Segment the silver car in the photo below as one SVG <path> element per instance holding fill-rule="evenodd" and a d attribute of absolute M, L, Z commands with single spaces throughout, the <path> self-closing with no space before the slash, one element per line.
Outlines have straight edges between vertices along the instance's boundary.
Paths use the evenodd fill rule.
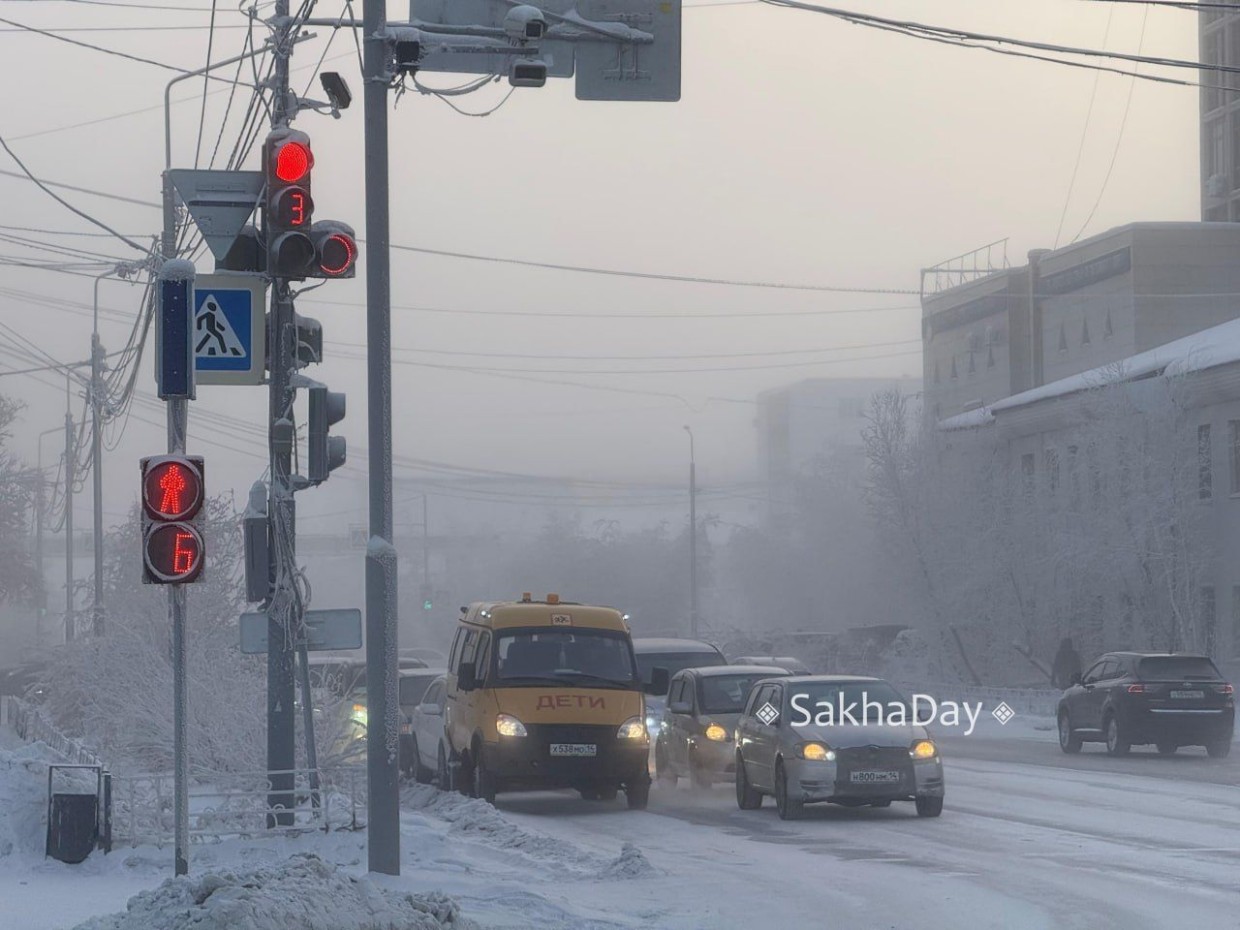
<path fill-rule="evenodd" d="M 736 731 L 736 793 L 738 806 L 745 810 L 760 808 L 765 794 L 774 795 L 779 815 L 784 820 L 801 817 L 805 803 L 828 802 L 849 806 L 887 807 L 895 800 L 914 801 L 920 817 L 938 817 L 943 807 L 944 778 L 941 754 L 924 726 L 912 723 L 912 713 L 905 698 L 882 679 L 835 675 L 827 676 L 798 676 L 755 682 Z"/>

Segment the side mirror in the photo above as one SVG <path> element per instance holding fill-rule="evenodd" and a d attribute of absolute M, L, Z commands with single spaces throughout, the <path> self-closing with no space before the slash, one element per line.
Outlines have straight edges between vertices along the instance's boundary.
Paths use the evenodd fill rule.
<path fill-rule="evenodd" d="M 692 715 L 692 703 L 685 701 L 677 701 L 668 704 L 668 711 L 673 714 Z"/>
<path fill-rule="evenodd" d="M 660 696 L 667 694 L 669 688 L 670 674 L 668 668 L 659 666 L 655 666 L 651 672 L 651 680 L 644 688 L 645 693 L 653 695 Z"/>
<path fill-rule="evenodd" d="M 425 703 L 420 705 L 419 706 L 419 710 L 426 715 L 431 716 L 442 716 L 443 708 L 437 704 L 431 703 Z"/>
<path fill-rule="evenodd" d="M 473 663 L 463 663 L 458 670 L 458 686 L 461 691 L 469 691 L 476 690 L 478 686 L 475 667 Z"/>

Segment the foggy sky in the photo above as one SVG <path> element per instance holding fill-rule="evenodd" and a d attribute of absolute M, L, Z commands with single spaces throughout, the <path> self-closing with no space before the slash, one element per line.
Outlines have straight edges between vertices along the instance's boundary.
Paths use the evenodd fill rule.
<path fill-rule="evenodd" d="M 488 119 L 464 119 L 436 99 L 408 93 L 391 114 L 392 242 L 479 254 L 642 271 L 778 282 L 917 290 L 919 268 L 1006 236 L 1011 264 L 1022 264 L 1027 249 L 1054 245 L 1095 81 L 1097 92 L 1060 244 L 1076 236 L 1102 190 L 1128 96 L 1130 79 L 927 43 L 789 10 L 744 5 L 685 9 L 683 98 L 679 104 L 577 102 L 569 80 L 518 91 Z M 553 359 L 545 356 L 724 354 L 918 340 L 916 296 L 834 294 L 635 280 L 414 255 L 394 253 L 393 303 L 399 307 L 579 313 L 577 320 L 393 311 L 394 344 L 404 349 L 532 355 L 505 359 L 398 351 L 399 358 L 442 367 L 397 366 L 393 371 L 396 452 L 472 468 L 657 483 L 681 481 L 688 454 L 683 424 L 694 425 L 702 482 L 750 481 L 755 475 L 753 400 L 760 391 L 808 377 L 863 375 L 920 376 L 918 344 L 818 355 L 669 361 Z M 156 202 L 163 159 L 162 89 L 172 73 L 21 32 L 3 32 L 0 73 L 6 89 L 0 132 L 38 176 Z M 1114 170 L 1086 235 L 1131 221 L 1198 219 L 1198 98 L 1196 90 L 1137 82 Z M 1146 16 L 1144 53 L 1197 58 L 1195 13 L 1070 0 L 1011 3 L 945 0 L 933 4 L 886 1 L 851 5 L 875 13 L 1078 45 L 1134 50 Z M 316 218 L 350 221 L 363 237 L 361 81 L 350 35 L 333 41 L 327 66 L 346 74 L 358 102 L 337 121 L 307 112 L 295 124 L 314 140 Z M 326 328 L 326 362 L 307 373 L 348 394 L 349 470 L 360 475 L 365 441 L 365 369 L 362 354 L 365 245 L 357 280 L 328 283 L 298 303 Z M 265 444 L 235 435 L 218 440 L 250 450 L 250 456 L 217 448 L 194 415 L 206 409 L 261 426 L 267 415 L 266 388 L 203 387 L 190 413 L 190 451 L 209 454 L 212 491 L 234 486 L 239 498 L 265 467 Z M 0 15 L 34 26 L 202 25 L 207 1 L 174 0 L 195 13 L 53 3 L 0 2 Z M 0 320 L 62 360 L 88 358 L 90 319 L 0 295 Z M 195 69 L 205 61 L 206 31 L 74 33 L 72 37 Z M 36 434 L 63 422 L 64 379 L 0 376 L 0 390 L 29 404 L 16 447 L 33 462 Z M 105 464 L 109 513 L 119 513 L 135 495 L 137 458 L 164 450 L 163 429 L 134 419 Z M 0 175 L 4 224 L 61 230 L 92 229 L 29 183 Z M 72 203 L 145 242 L 159 228 L 159 210 L 60 191 Z M 191 78 L 173 94 L 174 167 L 191 167 L 203 84 Z M 91 279 L 5 267 L 2 287 L 90 303 Z M 882 307 L 871 313 L 730 319 L 590 319 L 589 314 L 801 311 Z M 684 374 L 592 375 L 577 370 L 751 366 L 873 355 L 895 356 L 837 364 Z M 354 499 L 342 476 L 298 499 L 307 512 L 331 511 Z M 295 87 L 303 91 L 330 29 L 298 48 L 293 62 Z M 578 382 L 639 393 L 608 392 L 451 370 L 461 367 L 523 369 L 516 377 Z M 101 305 L 134 313 L 139 287 L 106 282 Z M 228 94 L 209 96 L 204 146 L 209 157 Z M 73 237 L 56 241 L 128 258 L 136 255 L 114 240 Z M 489 109 L 509 88 L 503 83 L 457 101 L 470 110 Z M 130 324 L 107 315 L 100 326 L 106 348 L 120 348 Z M 238 53 L 245 31 L 219 29 L 214 58 Z M 240 93 L 224 141 L 230 149 L 246 97 Z M 149 352 L 139 384 L 146 397 L 155 395 Z M 234 27 L 244 19 L 225 3 L 216 21 Z M 141 403 L 134 415 L 161 425 L 161 411 Z M 65 127 L 146 108 L 146 112 L 61 131 Z M 59 437 L 45 439 L 45 461 L 56 461 Z M 448 86 L 454 77 L 426 75 L 425 82 Z M 5 243 L 3 255 L 35 255 Z M 0 370 L 26 366 L 3 355 Z M 389 19 L 408 14 L 393 2 Z"/>

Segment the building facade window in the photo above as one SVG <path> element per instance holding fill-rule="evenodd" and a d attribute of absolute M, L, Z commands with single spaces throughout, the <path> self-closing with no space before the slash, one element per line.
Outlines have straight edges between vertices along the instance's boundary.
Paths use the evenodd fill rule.
<path fill-rule="evenodd" d="M 1059 484 L 1059 458 L 1057 450 L 1049 447 L 1045 452 L 1045 458 L 1047 474 L 1048 487 L 1052 494 L 1057 491 Z"/>
<path fill-rule="evenodd" d="M 1058 348 L 1058 352 L 1066 352 L 1068 348 L 1065 325 L 1062 321 L 1059 329 Z"/>
<path fill-rule="evenodd" d="M 1110 309 L 1108 309 L 1105 316 L 1103 332 L 1103 339 L 1109 339 L 1113 334 L 1113 327 Z"/>
<path fill-rule="evenodd" d="M 1021 462 L 1022 487 L 1027 499 L 1032 499 L 1035 488 L 1035 457 L 1033 453 L 1022 454 Z"/>
<path fill-rule="evenodd" d="M 1232 639 L 1231 648 L 1231 654 L 1235 654 L 1237 649 L 1240 649 L 1240 586 L 1233 586 L 1231 590 L 1232 595 L 1231 610 L 1231 635 Z"/>
<path fill-rule="evenodd" d="M 1199 499 L 1208 500 L 1212 498 L 1212 462 L 1211 429 L 1210 423 L 1198 426 L 1197 437 L 1197 445 L 1199 484 Z"/>
<path fill-rule="evenodd" d="M 1214 655 L 1217 647 L 1217 631 L 1215 590 L 1213 586 L 1203 586 L 1200 592 L 1201 608 L 1200 625 L 1200 638 L 1204 651 L 1208 655 Z"/>
<path fill-rule="evenodd" d="M 1234 495 L 1240 494 L 1240 421 L 1233 420 L 1228 423 L 1228 439 L 1230 482 L 1230 493 Z"/>
<path fill-rule="evenodd" d="M 1087 345 L 1091 344 L 1091 338 L 1087 318 L 1083 321 L 1082 334 L 1082 345 Z"/>

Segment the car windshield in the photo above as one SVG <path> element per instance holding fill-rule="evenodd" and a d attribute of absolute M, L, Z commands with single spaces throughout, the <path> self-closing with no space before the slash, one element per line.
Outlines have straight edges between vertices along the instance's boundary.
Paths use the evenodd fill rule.
<path fill-rule="evenodd" d="M 499 635 L 496 653 L 496 674 L 499 681 L 530 681 L 543 684 L 549 679 L 587 685 L 615 685 L 629 687 L 637 682 L 630 642 L 621 632 L 578 629 L 573 631 L 507 633 Z"/>
<path fill-rule="evenodd" d="M 834 709 L 834 718 L 846 723 L 850 718 L 842 715 L 840 709 L 855 705 L 851 713 L 859 721 L 867 703 L 881 705 L 881 711 L 871 712 L 871 717 L 886 713 L 892 703 L 904 704 L 906 710 L 910 708 L 907 699 L 888 683 L 880 680 L 869 681 L 811 682 L 793 684 L 786 688 L 785 700 L 797 699 L 797 704 L 812 714 L 829 707 Z"/>
<path fill-rule="evenodd" d="M 772 677 L 771 673 L 752 673 L 748 674 L 703 676 L 699 680 L 698 693 L 699 703 L 703 712 L 716 714 L 737 713 L 742 711 L 753 684 L 762 679 Z"/>
<path fill-rule="evenodd" d="M 403 705 L 415 705 L 421 702 L 428 687 L 437 676 L 432 674 L 430 675 L 416 676 L 406 675 L 401 677 L 399 685 L 399 703 Z"/>
<path fill-rule="evenodd" d="M 652 680 L 653 668 L 662 667 L 668 670 L 669 678 L 685 668 L 710 667 L 727 665 L 726 659 L 716 652 L 697 652 L 679 653 L 668 652 L 664 653 L 646 653 L 637 655 L 637 663 L 642 680 L 648 682 Z"/>
<path fill-rule="evenodd" d="M 1205 657 L 1181 656 L 1166 656 L 1162 657 L 1149 657 L 1141 659 L 1138 666 L 1139 675 L 1142 679 L 1151 680 L 1182 679 L 1187 680 L 1220 680 L 1221 676 L 1211 660 Z"/>

